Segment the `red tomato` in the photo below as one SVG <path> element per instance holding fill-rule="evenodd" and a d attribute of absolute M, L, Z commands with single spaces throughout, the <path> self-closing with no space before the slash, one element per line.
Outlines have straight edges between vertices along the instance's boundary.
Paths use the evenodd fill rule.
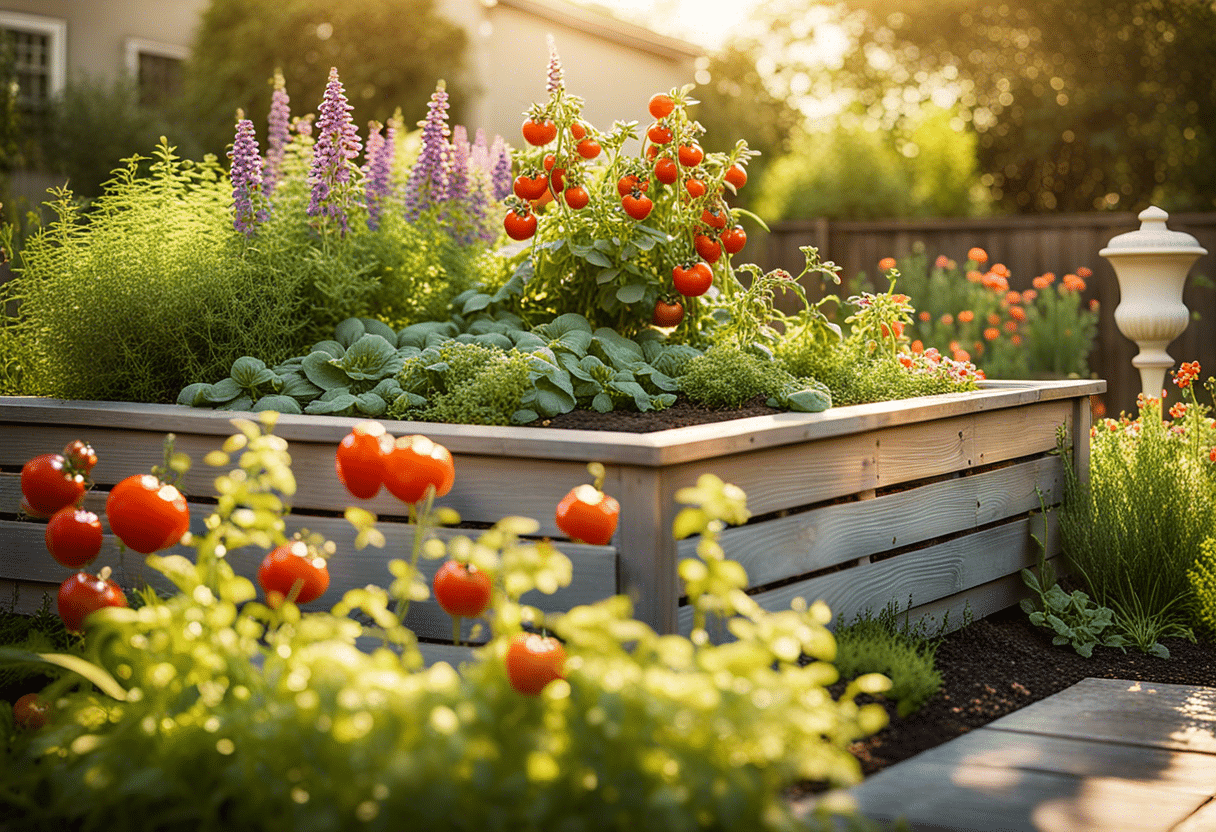
<path fill-rule="evenodd" d="M 435 575 L 432 584 L 436 600 L 447 613 L 454 617 L 476 617 L 481 615 L 488 605 L 491 594 L 491 582 L 489 576 L 475 567 L 450 560 L 442 565 Z"/>
<path fill-rule="evenodd" d="M 652 143 L 660 145 L 669 143 L 672 139 L 673 135 L 671 130 L 665 126 L 656 122 L 649 127 L 647 131 L 647 136 Z"/>
<path fill-rule="evenodd" d="M 589 195 L 586 189 L 582 187 L 573 187 L 566 190 L 564 194 L 565 200 L 569 207 L 576 210 L 584 208 L 589 202 Z"/>
<path fill-rule="evenodd" d="M 351 495 L 359 499 L 372 499 L 381 489 L 385 453 L 391 446 L 391 440 L 382 424 L 368 420 L 355 425 L 347 436 L 340 443 L 335 454 L 335 469 L 338 477 Z"/>
<path fill-rule="evenodd" d="M 550 120 L 536 121 L 529 119 L 522 124 L 522 133 L 525 141 L 534 146 L 544 146 L 555 139 L 557 132 L 557 126 Z"/>
<path fill-rule="evenodd" d="M 716 207 L 704 209 L 701 216 L 701 222 L 707 226 L 716 229 L 722 229 L 726 227 L 728 218 L 726 212 L 715 206 Z"/>
<path fill-rule="evenodd" d="M 737 190 L 742 188 L 747 182 L 748 176 L 744 168 L 738 164 L 734 164 L 724 172 L 724 181 L 730 184 Z"/>
<path fill-rule="evenodd" d="M 694 243 L 697 252 L 705 261 L 711 264 L 716 263 L 721 255 L 721 247 L 719 243 L 711 237 L 703 234 L 697 234 Z"/>
<path fill-rule="evenodd" d="M 550 186 L 555 194 L 560 194 L 564 188 L 564 177 L 566 172 L 566 168 L 555 168 L 550 175 Z"/>
<path fill-rule="evenodd" d="M 680 164 L 685 167 L 694 167 L 700 163 L 704 157 L 704 151 L 697 145 L 681 145 L 677 153 Z"/>
<path fill-rule="evenodd" d="M 664 157 L 656 161 L 654 168 L 654 174 L 656 179 L 664 184 L 671 185 L 678 179 L 678 167 L 674 160 L 668 157 Z"/>
<path fill-rule="evenodd" d="M 451 455 L 445 447 L 421 435 L 398 437 L 391 452 L 386 456 L 384 474 L 384 486 L 396 497 L 406 503 L 417 504 L 425 498 L 428 486 L 434 488 L 436 497 L 446 496 L 454 485 L 454 463 Z"/>
<path fill-rule="evenodd" d="M 534 176 L 528 176 L 524 173 L 517 176 L 513 183 L 513 192 L 522 199 L 530 201 L 541 198 L 548 188 L 548 177 L 539 173 Z"/>
<path fill-rule="evenodd" d="M 96 464 L 98 460 L 97 454 L 91 445 L 81 440 L 74 440 L 65 447 L 62 453 L 69 467 L 78 473 L 88 474 Z"/>
<path fill-rule="evenodd" d="M 144 555 L 175 545 L 188 530 L 189 516 L 187 502 L 175 486 L 163 483 L 152 474 L 130 476 L 119 483 L 111 490 L 106 502 L 106 515 L 112 532 L 129 548 Z"/>
<path fill-rule="evenodd" d="M 685 186 L 689 194 L 694 198 L 698 198 L 704 195 L 707 190 L 706 185 L 700 179 L 691 178 L 686 181 Z"/>
<path fill-rule="evenodd" d="M 653 117 L 657 120 L 665 117 L 671 113 L 674 109 L 674 103 L 669 95 L 661 93 L 653 95 L 648 103 L 648 110 Z"/>
<path fill-rule="evenodd" d="M 629 216 L 636 220 L 643 220 L 649 215 L 653 207 L 653 203 L 651 199 L 639 193 L 635 195 L 632 192 L 622 198 L 622 207 Z"/>
<path fill-rule="evenodd" d="M 661 298 L 655 304 L 651 322 L 656 326 L 663 328 L 669 328 L 677 326 L 684 319 L 684 308 L 682 303 L 678 301 L 668 301 Z"/>
<path fill-rule="evenodd" d="M 588 484 L 575 487 L 557 504 L 555 516 L 556 524 L 570 539 L 596 545 L 606 545 L 616 530 L 620 509 L 618 501 Z"/>
<path fill-rule="evenodd" d="M 735 254 L 742 250 L 746 244 L 747 240 L 747 234 L 741 226 L 735 226 L 723 231 L 720 236 L 722 248 L 729 254 Z"/>
<path fill-rule="evenodd" d="M 41 517 L 48 517 L 67 505 L 78 503 L 82 499 L 85 489 L 85 480 L 83 474 L 72 474 L 63 455 L 58 454 L 42 454 L 24 464 L 21 474 L 21 490 L 28 513 Z"/>
<path fill-rule="evenodd" d="M 884 323 L 881 326 L 881 333 L 883 337 L 890 337 L 891 330 L 893 330 L 896 338 L 902 337 L 904 326 L 902 322 L 898 321 L 893 321 L 889 330 L 888 325 Z"/>
<path fill-rule="evenodd" d="M 37 693 L 29 693 L 18 698 L 12 707 L 14 720 L 17 725 L 28 730 L 37 730 L 45 726 L 49 720 L 51 706 L 49 702 L 43 699 Z"/>
<path fill-rule="evenodd" d="M 47 548 L 55 560 L 67 567 L 79 569 L 96 558 L 102 545 L 103 533 L 101 522 L 96 513 L 71 505 L 61 509 L 52 516 L 46 527 L 45 540 Z"/>
<path fill-rule="evenodd" d="M 713 278 L 712 271 L 709 265 L 703 262 L 699 262 L 687 269 L 683 269 L 678 266 L 673 269 L 673 280 L 676 291 L 685 296 L 693 297 L 702 295 L 711 287 Z"/>
<path fill-rule="evenodd" d="M 520 211 L 509 211 L 504 220 L 504 228 L 511 239 L 519 241 L 527 239 L 534 235 L 537 227 L 537 217 L 530 210 Z"/>
<path fill-rule="evenodd" d="M 582 157 L 589 160 L 597 157 L 601 151 L 601 145 L 593 139 L 585 138 L 578 142 L 576 149 L 577 153 Z"/>
<path fill-rule="evenodd" d="M 623 197 L 628 195 L 635 190 L 645 192 L 648 188 L 650 182 L 640 180 L 638 176 L 634 174 L 627 174 L 619 179 L 617 185 L 618 194 Z"/>
<path fill-rule="evenodd" d="M 78 572 L 63 581 L 58 592 L 57 601 L 58 612 L 65 628 L 72 632 L 82 632 L 84 622 L 88 615 L 97 610 L 107 606 L 120 607 L 128 606 L 125 597 L 120 587 L 112 581 L 83 572 Z"/>
<path fill-rule="evenodd" d="M 570 132 L 575 140 L 582 140 L 587 134 L 586 128 L 580 123 L 575 122 L 570 125 Z"/>
<path fill-rule="evenodd" d="M 521 633 L 512 640 L 505 654 L 505 666 L 510 683 L 515 690 L 526 695 L 538 695 L 550 682 L 564 677 L 563 669 L 567 656 L 561 642 L 554 638 L 533 633 Z"/>
<path fill-rule="evenodd" d="M 258 569 L 257 577 L 269 605 L 276 608 L 296 590 L 295 603 L 306 604 L 320 597 L 328 587 L 330 579 L 325 560 L 319 556 L 302 541 L 296 540 L 278 547 L 267 554 Z"/>

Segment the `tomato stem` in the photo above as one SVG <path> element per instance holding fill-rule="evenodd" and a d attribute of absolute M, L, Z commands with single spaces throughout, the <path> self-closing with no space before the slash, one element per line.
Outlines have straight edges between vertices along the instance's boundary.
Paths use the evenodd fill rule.
<path fill-rule="evenodd" d="M 436 492 L 433 485 L 428 485 L 424 499 L 418 503 L 408 504 L 408 517 L 409 523 L 415 526 L 411 555 L 409 564 L 411 580 L 417 575 L 417 565 L 424 540 L 428 531 L 437 524 L 433 523 L 433 503 Z M 407 615 L 411 598 L 407 595 L 404 601 L 398 600 L 397 620 L 399 624 L 403 624 Z"/>
<path fill-rule="evenodd" d="M 460 616 L 453 616 L 453 642 L 455 646 L 460 646 L 461 642 L 461 627 L 463 618 Z"/>

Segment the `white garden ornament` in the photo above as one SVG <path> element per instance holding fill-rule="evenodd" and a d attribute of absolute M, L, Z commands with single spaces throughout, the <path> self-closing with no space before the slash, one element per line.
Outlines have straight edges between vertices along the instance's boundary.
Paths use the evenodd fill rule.
<path fill-rule="evenodd" d="M 1192 235 L 1166 228 L 1167 212 L 1153 205 L 1139 213 L 1140 229 L 1115 236 L 1099 254 L 1110 262 L 1115 271 L 1120 290 L 1120 302 L 1114 312 L 1115 322 L 1121 333 L 1137 344 L 1140 350 L 1132 362 L 1141 374 L 1142 391 L 1145 396 L 1159 397 L 1163 388 L 1165 372 L 1175 363 L 1166 350 L 1169 344 L 1186 329 L 1191 314 L 1181 297 L 1188 272 L 1197 259 L 1208 253 Z"/>

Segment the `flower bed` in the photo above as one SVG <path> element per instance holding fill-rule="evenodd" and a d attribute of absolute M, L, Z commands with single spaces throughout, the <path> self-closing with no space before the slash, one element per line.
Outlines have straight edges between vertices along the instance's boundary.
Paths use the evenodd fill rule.
<path fill-rule="evenodd" d="M 562 609 L 624 591 L 634 598 L 636 616 L 662 632 L 689 631 L 692 612 L 680 603 L 675 563 L 693 552 L 696 540 L 673 541 L 674 492 L 710 472 L 747 492 L 753 521 L 723 533 L 723 546 L 749 572 L 749 592 L 767 609 L 787 608 L 794 596 L 826 599 L 834 614 L 847 616 L 896 601 L 914 614 L 951 612 L 956 621 L 966 605 L 976 617 L 1013 604 L 1024 592 L 1017 570 L 1034 563 L 1043 531 L 1039 492 L 1049 507 L 1061 500 L 1063 468 L 1055 451 L 1058 429 L 1064 424 L 1084 464 L 1090 425 L 1089 397 L 1105 389 L 1102 381 L 988 383 L 977 392 L 837 408 L 814 414 L 786 413 L 644 434 L 410 423 L 389 424 L 392 433 L 422 432 L 448 447 L 456 457 L 457 485 L 440 503 L 461 512 L 462 526 L 438 534 L 462 534 L 513 514 L 538 519 L 541 534 L 560 539 L 552 509 L 572 485 L 586 481 L 585 462 L 600 461 L 608 470 L 603 489 L 621 501 L 620 526 L 609 546 L 558 543 L 574 564 L 574 583 L 553 595 L 527 599 L 541 608 Z M 231 432 L 228 413 L 169 406 L 48 400 L 0 397 L 0 581 L 18 588 L 22 607 L 34 606 L 62 580 L 61 569 L 46 557 L 42 523 L 20 518 L 18 473 L 24 461 L 83 437 L 98 450 L 94 509 L 117 479 L 160 462 L 165 433 L 176 435 L 176 447 L 197 461 L 180 485 L 187 496 L 212 494 L 212 472 L 197 463 Z M 340 513 L 352 501 L 333 472 L 334 449 L 357 419 L 283 415 L 275 432 L 288 441 L 299 486 L 288 520 L 289 531 L 305 527 L 334 539 L 343 555 L 331 560 L 332 589 L 318 604 L 332 603 L 346 589 L 385 581 L 387 560 L 407 549 L 412 534 L 399 503 L 383 495 L 367 503 L 389 540 L 386 549 L 353 552 L 354 531 Z M 429 601 L 411 606 L 408 623 L 422 638 L 450 638 L 450 618 Z M 142 557 L 120 552 L 108 534 L 100 561 L 129 586 L 144 577 Z M 252 573 L 260 553 L 230 555 L 239 572 Z M 196 525 L 211 507 L 196 502 L 191 509 Z M 1055 532 L 1048 536 L 1049 557 L 1059 552 Z"/>

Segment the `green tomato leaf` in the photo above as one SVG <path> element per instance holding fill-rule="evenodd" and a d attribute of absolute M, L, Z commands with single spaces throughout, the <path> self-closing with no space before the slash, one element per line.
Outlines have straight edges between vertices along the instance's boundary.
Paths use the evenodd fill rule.
<path fill-rule="evenodd" d="M 638 284 L 634 283 L 618 288 L 614 296 L 622 303 L 627 304 L 635 303 L 641 300 L 645 295 L 647 288 L 646 284 Z"/>
<path fill-rule="evenodd" d="M 585 259 L 593 265 L 605 268 L 610 268 L 614 266 L 613 261 L 605 254 L 597 250 L 593 250 L 586 255 Z"/>
<path fill-rule="evenodd" d="M 596 277 L 596 283 L 601 285 L 613 281 L 620 273 L 620 268 L 607 268 L 598 273 Z"/>

